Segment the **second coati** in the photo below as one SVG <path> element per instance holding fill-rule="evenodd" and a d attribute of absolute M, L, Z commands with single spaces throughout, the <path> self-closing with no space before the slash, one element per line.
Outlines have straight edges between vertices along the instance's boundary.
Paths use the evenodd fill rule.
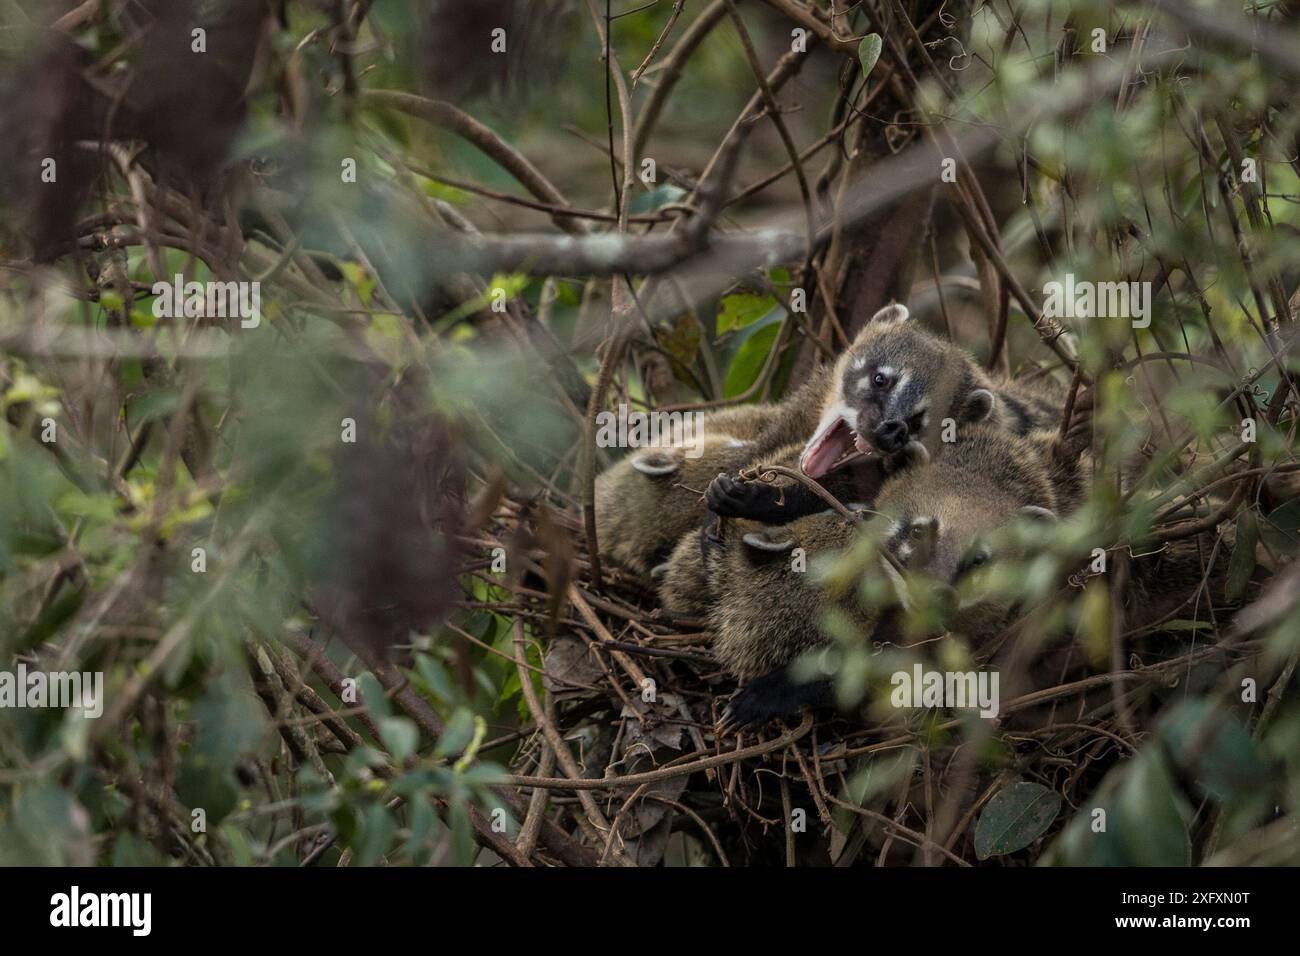
<path fill-rule="evenodd" d="M 1063 401 L 1049 386 L 1012 382 L 994 383 L 964 348 L 931 334 L 912 321 L 905 306 L 896 303 L 877 312 L 835 364 L 816 399 L 816 422 L 804 435 L 799 467 L 815 480 L 865 458 L 879 458 L 887 474 L 937 455 L 944 445 L 946 421 L 957 428 L 983 421 L 1016 437 L 1059 422 Z M 710 510 L 719 516 L 748 518 L 773 523 L 792 519 L 821 510 L 823 502 L 807 489 L 796 487 L 777 505 L 774 490 L 757 483 L 743 482 L 728 473 L 711 483 L 706 497 Z"/>
<path fill-rule="evenodd" d="M 734 473 L 753 465 L 774 462 L 797 464 L 797 455 L 789 451 L 795 442 L 801 448 L 819 413 L 819 395 L 829 386 L 830 368 L 822 367 L 783 401 L 774 404 L 740 405 L 706 413 L 701 424 L 699 455 L 691 456 L 685 447 L 673 446 L 637 449 L 597 477 L 594 502 L 601 554 L 637 573 L 645 574 L 662 565 L 683 534 L 698 529 L 709 515 L 701 497 L 711 480 L 722 473 Z M 856 471 L 848 470 L 840 479 L 878 484 L 878 465 L 874 463 Z"/>
<path fill-rule="evenodd" d="M 1019 516 L 1046 521 L 1075 505 L 1073 490 L 1063 502 L 1051 465 L 1051 434 L 1045 431 L 1021 438 L 996 425 L 984 424 L 963 429 L 944 455 L 888 479 L 873 507 L 873 517 L 858 528 L 834 511 L 805 516 L 777 529 L 734 523 L 716 555 L 705 553 L 702 560 L 718 600 L 708 609 L 716 659 L 745 684 L 729 706 L 723 725 L 739 729 L 794 712 L 803 706 L 829 704 L 830 680 L 799 683 L 789 667 L 799 655 L 828 643 L 818 624 L 828 606 L 838 607 L 864 635 L 874 632 L 883 620 L 881 610 L 859 604 L 856 586 L 833 597 L 792 569 L 791 554 L 799 547 L 810 564 L 817 555 L 844 552 L 862 532 L 873 533 L 905 571 L 921 571 L 952 590 L 958 604 L 951 630 L 977 641 L 998 632 L 1012 617 L 1013 609 L 1000 602 L 964 594 L 963 586 L 976 570 L 1012 549 L 1010 527 Z M 1063 486 L 1073 489 L 1078 484 L 1067 476 Z M 894 574 L 881 562 L 881 575 Z"/>

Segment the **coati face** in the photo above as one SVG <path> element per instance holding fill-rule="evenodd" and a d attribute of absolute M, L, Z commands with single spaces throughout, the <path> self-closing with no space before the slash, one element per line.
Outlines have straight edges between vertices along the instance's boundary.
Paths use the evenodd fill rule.
<path fill-rule="evenodd" d="M 1015 556 L 1019 551 L 1016 521 L 1056 522 L 1055 512 L 1041 505 L 1027 504 L 1024 489 L 1010 488 L 952 468 L 931 466 L 916 474 L 914 481 L 897 481 L 877 505 L 883 515 L 884 545 L 906 570 L 922 573 L 953 593 L 960 631 L 979 634 L 1002 619 L 1010 609 L 991 599 L 978 574 L 995 562 Z"/>
<path fill-rule="evenodd" d="M 891 457 L 908 451 L 921 460 L 927 459 L 937 442 L 944 417 L 966 424 L 986 419 L 992 411 L 995 398 L 990 390 L 979 387 L 968 355 L 910 322 L 907 308 L 896 303 L 878 312 L 838 361 L 818 428 L 805 447 L 799 463 L 804 473 L 816 479 L 860 457 L 872 455 Z"/>

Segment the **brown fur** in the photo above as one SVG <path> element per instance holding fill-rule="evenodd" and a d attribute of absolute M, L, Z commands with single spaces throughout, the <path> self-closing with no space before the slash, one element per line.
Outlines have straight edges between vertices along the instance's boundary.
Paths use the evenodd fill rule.
<path fill-rule="evenodd" d="M 939 458 L 890 478 L 873 509 L 881 514 L 867 522 L 861 531 L 877 534 L 897 560 L 910 571 L 920 571 L 955 587 L 968 572 L 973 549 L 997 548 L 1000 535 L 1025 507 L 1055 512 L 1059 500 L 1040 441 L 1009 435 L 993 425 L 970 426 Z M 716 657 L 737 677 L 748 680 L 779 668 L 826 641 L 817 624 L 828 604 L 825 594 L 804 575 L 791 570 L 791 553 L 762 552 L 743 543 L 743 523 L 728 529 L 723 555 L 710 567 L 712 592 L 720 597 L 710 611 Z M 803 548 L 810 563 L 816 555 L 843 551 L 859 532 L 836 512 L 808 516 L 766 533 L 772 538 L 793 540 L 792 547 Z M 1009 609 L 974 603 L 960 611 L 954 630 L 979 638 L 1005 619 Z M 866 633 L 877 616 L 850 597 L 836 602 Z"/>

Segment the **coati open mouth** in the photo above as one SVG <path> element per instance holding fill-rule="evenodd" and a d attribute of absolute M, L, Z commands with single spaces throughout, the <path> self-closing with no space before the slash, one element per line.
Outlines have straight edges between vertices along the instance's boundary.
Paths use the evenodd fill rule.
<path fill-rule="evenodd" d="M 874 454 L 875 450 L 868 441 L 858 434 L 841 414 L 830 420 L 813 438 L 806 447 L 800 459 L 800 468 L 809 477 L 818 478 L 856 459 Z"/>

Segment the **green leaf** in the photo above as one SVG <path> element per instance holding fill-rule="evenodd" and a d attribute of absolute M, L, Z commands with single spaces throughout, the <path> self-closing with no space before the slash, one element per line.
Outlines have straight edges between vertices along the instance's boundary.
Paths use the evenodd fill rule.
<path fill-rule="evenodd" d="M 1163 731 L 1170 755 L 1205 794 L 1220 801 L 1243 801 L 1266 790 L 1269 780 L 1269 768 L 1255 740 L 1241 723 L 1229 713 L 1205 700 L 1193 700 L 1182 705 L 1167 719 Z"/>
<path fill-rule="evenodd" d="M 1190 811 L 1168 766 L 1158 751 L 1147 748 L 1122 767 L 1128 771 L 1122 782 L 1111 818 L 1117 842 L 1130 866 L 1187 866 L 1190 862 L 1190 845 L 1187 826 Z"/>
<path fill-rule="evenodd" d="M 474 720 L 472 712 L 464 708 L 458 708 L 452 715 L 445 728 L 435 748 L 434 755 L 440 757 L 458 754 L 468 746 L 474 735 Z"/>
<path fill-rule="evenodd" d="M 159 388 L 131 398 L 126 405 L 126 417 L 129 427 L 136 428 L 146 422 L 169 418 L 174 414 L 179 405 L 181 394 L 179 388 Z"/>
<path fill-rule="evenodd" d="M 1230 561 L 1225 589 L 1225 597 L 1231 602 L 1237 602 L 1243 598 L 1256 565 L 1256 546 L 1259 535 L 1259 527 L 1254 512 L 1247 510 L 1242 512 L 1237 521 L 1234 548 Z"/>
<path fill-rule="evenodd" d="M 649 214 L 667 204 L 677 202 L 685 198 L 687 194 L 685 190 L 671 183 L 665 183 L 650 191 L 635 193 L 632 199 L 628 210 L 633 214 Z"/>
<path fill-rule="evenodd" d="M 695 362 L 699 353 L 702 331 L 698 323 L 691 315 L 683 313 L 677 317 L 671 328 L 662 328 L 656 332 L 656 339 L 667 354 L 688 368 Z"/>
<path fill-rule="evenodd" d="M 419 737 L 418 729 L 412 721 L 403 717 L 390 717 L 380 719 L 378 727 L 383 742 L 396 762 L 400 764 L 415 752 Z"/>
<path fill-rule="evenodd" d="M 373 866 L 387 853 L 397 828 L 391 814 L 381 804 L 374 804 L 367 809 L 360 819 L 359 837 L 354 846 L 354 854 L 353 865 L 360 867 Z"/>
<path fill-rule="evenodd" d="M 724 396 L 730 398 L 742 394 L 751 387 L 761 372 L 774 345 L 780 330 L 779 323 L 766 319 L 751 325 L 730 363 L 724 384 Z M 769 316 L 779 317 L 776 311 Z"/>
<path fill-rule="evenodd" d="M 725 297 L 720 301 L 716 319 L 716 329 L 718 336 L 742 329 L 757 321 L 770 312 L 778 304 L 772 295 L 761 295 L 749 292 L 738 292 Z"/>
<path fill-rule="evenodd" d="M 984 808 L 977 823 L 974 838 L 977 857 L 981 860 L 1014 852 L 1027 846 L 1044 833 L 1059 813 L 1063 800 L 1058 793 L 1042 785 L 1029 782 L 1018 782 L 999 791 Z"/>
<path fill-rule="evenodd" d="M 872 33 L 863 38 L 858 51 L 858 57 L 863 70 L 864 77 L 869 75 L 879 59 L 882 51 L 883 41 L 879 34 Z"/>

